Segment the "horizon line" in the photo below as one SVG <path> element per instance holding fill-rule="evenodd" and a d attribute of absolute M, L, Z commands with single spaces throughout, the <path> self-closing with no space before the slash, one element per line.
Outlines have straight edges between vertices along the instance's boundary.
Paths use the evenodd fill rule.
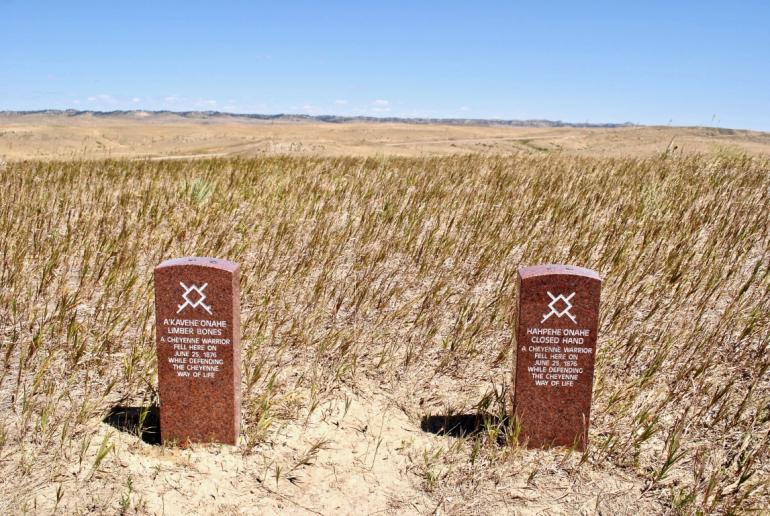
<path fill-rule="evenodd" d="M 402 123 L 420 125 L 442 124 L 451 125 L 482 125 L 491 126 L 498 125 L 516 127 L 543 127 L 600 128 L 640 128 L 645 127 L 692 128 L 713 129 L 719 131 L 735 131 L 765 133 L 770 131 L 750 129 L 695 125 L 643 124 L 628 121 L 624 122 L 567 122 L 559 120 L 531 118 L 527 119 L 436 117 L 417 117 L 325 114 L 315 115 L 304 113 L 249 113 L 214 110 L 171 110 L 165 109 L 157 110 L 135 109 L 99 110 L 80 110 L 72 108 L 47 108 L 49 109 L 26 110 L 0 109 L 0 116 L 24 116 L 46 114 L 74 116 L 90 115 L 101 116 L 139 114 L 143 113 L 153 115 L 170 114 L 188 118 L 192 115 L 198 115 L 203 118 L 218 116 L 262 120 L 287 120 L 296 119 L 332 123 L 346 123 L 360 121 L 378 123 Z"/>

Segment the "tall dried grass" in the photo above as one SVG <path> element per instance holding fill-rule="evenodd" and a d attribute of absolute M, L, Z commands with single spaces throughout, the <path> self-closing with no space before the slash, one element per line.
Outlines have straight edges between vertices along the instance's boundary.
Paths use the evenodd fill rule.
<path fill-rule="evenodd" d="M 0 171 L 0 497 L 11 507 L 35 508 L 22 502 L 44 486 L 60 485 L 63 467 L 84 460 L 85 450 L 98 447 L 97 460 L 81 465 L 84 477 L 103 466 L 110 444 L 92 442 L 94 426 L 113 404 L 156 401 L 156 380 L 151 269 L 165 258 L 187 255 L 225 256 L 242 264 L 245 429 L 241 448 L 246 455 L 271 436 L 277 421 L 308 417 L 323 398 L 366 381 L 391 394 L 412 417 L 428 410 L 438 384 L 445 399 L 470 385 L 494 387 L 477 405 L 483 413 L 504 414 L 506 378 L 489 372 L 509 370 L 516 270 L 522 264 L 565 262 L 595 268 L 605 277 L 590 448 L 566 469 L 617 467 L 645 483 L 645 489 L 677 511 L 732 512 L 766 507 L 770 500 L 770 164 L 767 159 L 742 156 L 609 159 L 521 155 L 507 158 L 351 159 L 274 158 L 194 161 L 87 161 L 10 163 Z M 472 483 L 522 456 L 487 436 L 503 429 L 488 425 L 486 436 L 459 440 L 456 448 L 420 458 L 424 490 L 475 496 Z"/>

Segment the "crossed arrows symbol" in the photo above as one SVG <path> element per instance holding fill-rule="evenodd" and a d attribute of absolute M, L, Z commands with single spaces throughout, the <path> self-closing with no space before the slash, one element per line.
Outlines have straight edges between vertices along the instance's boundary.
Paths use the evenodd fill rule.
<path fill-rule="evenodd" d="M 189 287 L 182 282 L 178 283 L 185 291 L 182 296 L 185 302 L 179 305 L 177 313 L 180 313 L 186 306 L 190 306 L 192 308 L 196 308 L 200 306 L 210 314 L 212 314 L 211 306 L 204 303 L 206 296 L 203 291 L 209 284 L 205 283 L 200 287 L 193 285 Z M 196 301 L 192 301 L 188 296 L 191 292 L 196 292 L 199 297 Z"/>
<path fill-rule="evenodd" d="M 550 316 L 555 315 L 559 318 L 565 315 L 571 319 L 577 325 L 576 317 L 570 313 L 570 310 L 573 306 L 570 301 L 575 296 L 575 292 L 572 293 L 565 297 L 562 293 L 555 297 L 550 291 L 547 291 L 548 296 L 553 300 L 549 304 L 550 312 L 544 315 L 541 323 L 546 321 Z M 560 311 L 556 309 L 556 304 L 559 300 L 565 303 L 566 307 Z"/>

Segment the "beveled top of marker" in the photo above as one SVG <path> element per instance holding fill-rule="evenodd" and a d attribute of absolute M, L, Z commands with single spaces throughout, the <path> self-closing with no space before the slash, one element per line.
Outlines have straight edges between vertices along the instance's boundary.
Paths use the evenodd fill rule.
<path fill-rule="evenodd" d="M 156 266 L 156 270 L 168 267 L 189 266 L 196 266 L 207 267 L 226 271 L 233 272 L 239 269 L 239 264 L 224 259 L 208 257 L 182 257 L 180 258 L 168 259 Z"/>
<path fill-rule="evenodd" d="M 571 265 L 555 264 L 547 264 L 543 265 L 526 266 L 519 268 L 519 274 L 522 279 L 526 279 L 539 276 L 558 275 L 569 275 L 586 277 L 601 281 L 599 274 L 595 271 L 591 269 Z"/>

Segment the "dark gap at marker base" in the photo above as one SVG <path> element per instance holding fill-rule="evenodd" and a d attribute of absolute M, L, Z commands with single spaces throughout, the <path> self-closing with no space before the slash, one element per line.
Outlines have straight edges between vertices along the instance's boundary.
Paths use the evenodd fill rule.
<path fill-rule="evenodd" d="M 435 415 L 424 416 L 421 420 L 421 429 L 426 432 L 432 433 L 438 435 L 447 435 L 453 437 L 472 437 L 482 433 L 487 426 L 491 426 L 500 428 L 497 438 L 498 445 L 504 445 L 506 441 L 506 436 L 509 425 L 509 417 L 502 418 L 488 414 L 483 414 L 473 413 L 471 414 L 457 414 Z"/>
<path fill-rule="evenodd" d="M 152 445 L 161 445 L 160 426 L 160 418 L 159 407 L 155 405 L 145 407 L 137 406 L 127 406 L 117 405 L 112 407 L 103 422 L 110 425 L 119 430 L 130 434 L 134 436 L 139 436 L 143 442 Z M 141 420 L 144 413 L 144 421 Z"/>

